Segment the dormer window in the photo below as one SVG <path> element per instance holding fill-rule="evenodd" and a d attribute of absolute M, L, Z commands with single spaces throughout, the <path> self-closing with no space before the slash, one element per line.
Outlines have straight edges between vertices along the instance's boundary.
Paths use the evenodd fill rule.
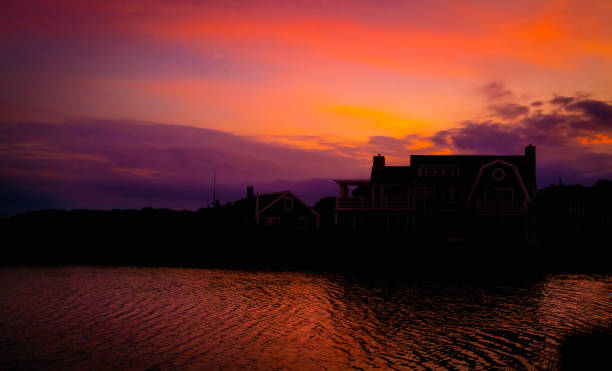
<path fill-rule="evenodd" d="M 294 207 L 294 199 L 289 197 L 288 197 L 284 199 L 284 210 L 287 211 L 293 211 Z"/>

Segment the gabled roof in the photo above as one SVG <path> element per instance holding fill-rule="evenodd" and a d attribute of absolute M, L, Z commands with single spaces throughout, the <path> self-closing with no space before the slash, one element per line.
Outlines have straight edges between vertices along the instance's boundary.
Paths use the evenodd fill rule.
<path fill-rule="evenodd" d="M 258 201 L 258 206 L 259 210 L 256 212 L 255 216 L 257 216 L 284 198 L 289 195 L 303 205 L 309 210 L 318 218 L 319 214 L 305 203 L 298 197 L 290 191 L 288 189 L 287 191 L 275 192 L 255 195 Z"/>

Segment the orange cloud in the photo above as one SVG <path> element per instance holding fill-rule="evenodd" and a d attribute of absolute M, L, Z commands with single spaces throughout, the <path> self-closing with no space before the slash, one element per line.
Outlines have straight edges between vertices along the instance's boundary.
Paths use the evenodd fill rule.
<path fill-rule="evenodd" d="M 409 132 L 415 132 L 420 131 L 428 125 L 425 122 L 413 119 L 401 117 L 395 114 L 366 107 L 345 105 L 337 105 L 335 106 L 327 106 L 323 107 L 323 111 L 351 119 L 351 124 L 354 125 L 364 126 L 371 131 L 379 131 L 391 133 L 396 135 L 400 135 Z"/>
<path fill-rule="evenodd" d="M 588 24 L 577 24 L 565 14 L 566 7 L 551 5 L 534 10 L 526 5 L 522 12 L 512 17 L 489 6 L 455 5 L 448 8 L 447 12 L 453 11 L 473 22 L 472 27 L 456 28 L 435 27 L 411 22 L 387 26 L 344 17 L 304 16 L 289 13 L 284 17 L 271 19 L 254 14 L 244 14 L 222 9 L 203 13 L 183 14 L 179 16 L 143 18 L 122 26 L 135 34 L 144 34 L 165 42 L 181 42 L 197 47 L 200 42 L 205 49 L 231 50 L 247 57 L 275 63 L 289 62 L 296 56 L 323 59 L 329 58 L 365 64 L 380 68 L 414 73 L 464 77 L 478 75 L 479 67 L 473 60 L 502 56 L 551 68 L 565 69 L 573 66 L 572 59 L 608 48 L 607 39 L 582 32 L 578 34 L 574 30 L 588 28 Z M 434 20 L 441 16 L 431 11 L 430 17 Z"/>

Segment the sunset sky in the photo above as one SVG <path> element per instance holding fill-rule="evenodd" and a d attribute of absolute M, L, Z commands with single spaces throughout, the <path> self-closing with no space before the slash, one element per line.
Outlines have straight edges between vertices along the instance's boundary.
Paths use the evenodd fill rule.
<path fill-rule="evenodd" d="M 179 0 L 169 1 L 7 0 L 0 2 L 0 185 L 3 214 L 37 207 L 132 207 L 155 206 L 197 208 L 209 202 L 212 174 L 216 172 L 221 196 L 226 202 L 242 196 L 244 184 L 256 184 L 256 190 L 295 186 L 309 201 L 333 191 L 332 177 L 368 177 L 372 154 L 384 153 L 391 165 L 408 165 L 410 154 L 521 154 L 524 146 L 532 142 L 538 149 L 538 183 L 541 188 L 562 177 L 565 182 L 591 184 L 598 178 L 612 178 L 612 1 L 483 1 L 211 1 Z"/>

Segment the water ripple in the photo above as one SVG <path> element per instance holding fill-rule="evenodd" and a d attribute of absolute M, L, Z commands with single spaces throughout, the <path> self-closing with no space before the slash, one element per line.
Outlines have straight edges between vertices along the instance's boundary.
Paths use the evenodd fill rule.
<path fill-rule="evenodd" d="M 36 268 L 25 267 L 0 269 L 0 369 L 238 369 L 438 369 L 543 368 L 556 349 L 563 335 L 577 327 L 584 327 L 609 321 L 612 315 L 612 276 L 553 275 L 540 281 L 496 284 L 366 281 L 337 275 L 185 269 L 73 267 Z"/>

